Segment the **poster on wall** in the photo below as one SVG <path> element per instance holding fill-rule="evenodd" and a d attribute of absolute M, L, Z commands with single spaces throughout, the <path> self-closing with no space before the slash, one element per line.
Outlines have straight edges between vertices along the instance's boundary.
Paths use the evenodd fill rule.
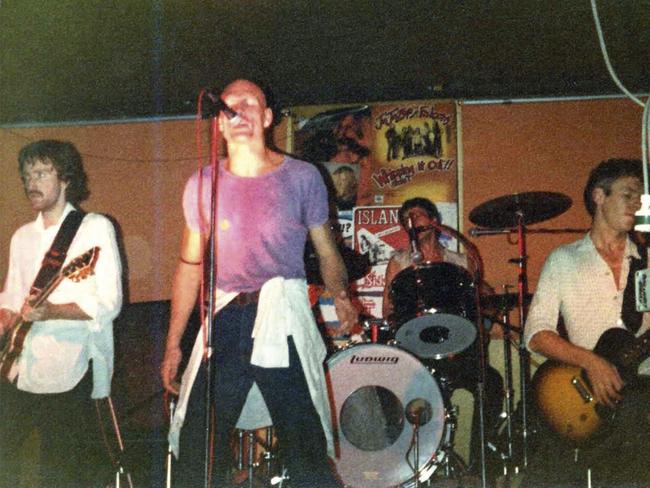
<path fill-rule="evenodd" d="M 363 105 L 293 107 L 293 153 L 302 159 L 318 164 L 321 168 L 329 190 L 332 214 L 336 216 L 340 242 L 368 259 L 371 268 L 353 284 L 365 314 L 375 317 L 381 317 L 381 302 L 386 264 L 395 250 L 405 248 L 408 244 L 407 235 L 399 225 L 398 210 L 404 201 L 416 197 L 428 198 L 439 207 L 444 223 L 454 228 L 458 228 L 458 178 L 456 132 L 456 109 L 453 101 L 410 101 Z M 453 240 L 442 243 L 453 248 Z M 325 308 L 329 305 L 323 302 L 321 308 Z"/>
<path fill-rule="evenodd" d="M 366 255 L 371 267 L 367 274 L 355 281 L 354 286 L 361 304 L 365 313 L 374 317 L 381 317 L 383 290 L 385 286 L 385 275 L 386 267 L 390 258 L 395 251 L 409 248 L 409 235 L 399 222 L 399 212 L 400 206 L 371 206 L 369 207 L 355 207 L 353 214 L 353 250 L 360 255 Z M 438 202 L 437 206 L 443 222 L 457 222 L 457 204 L 448 202 Z M 448 249 L 457 250 L 457 240 L 451 236 L 443 234 L 439 238 L 442 245 Z"/>

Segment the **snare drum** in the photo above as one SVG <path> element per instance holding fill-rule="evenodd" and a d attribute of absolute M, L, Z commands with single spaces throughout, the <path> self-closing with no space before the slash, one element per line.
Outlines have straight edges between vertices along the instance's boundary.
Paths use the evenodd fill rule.
<path fill-rule="evenodd" d="M 336 449 L 335 465 L 346 488 L 383 488 L 401 485 L 415 479 L 412 466 L 418 464 L 420 481 L 432 474 L 437 465 L 436 454 L 445 430 L 445 401 L 436 380 L 422 363 L 409 353 L 398 348 L 376 344 L 362 344 L 338 352 L 327 361 L 327 377 L 333 414 Z M 413 447 L 414 425 L 418 423 L 418 450 Z M 414 455 L 419 449 L 419 455 L 416 464 Z"/>

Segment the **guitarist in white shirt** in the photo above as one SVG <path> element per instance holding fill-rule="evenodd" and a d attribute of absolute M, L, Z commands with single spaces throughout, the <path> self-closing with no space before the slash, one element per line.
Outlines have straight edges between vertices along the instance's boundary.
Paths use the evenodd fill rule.
<path fill-rule="evenodd" d="M 81 156 L 72 143 L 54 140 L 40 140 L 23 147 L 19 153 L 18 165 L 26 196 L 37 215 L 35 220 L 20 227 L 12 237 L 9 253 L 9 265 L 4 288 L 0 296 L 0 337 L 15 337 L 15 328 L 31 323 L 10 372 L 0 379 L 0 487 L 19 486 L 21 455 L 27 452 L 20 446 L 34 428 L 39 432 L 41 485 L 50 487 L 95 486 L 103 466 L 107 477 L 113 468 L 105 455 L 103 465 L 97 465 L 104 446 L 98 438 L 98 428 L 93 400 L 109 396 L 113 366 L 113 321 L 122 306 L 122 270 L 114 228 L 110 220 L 99 214 L 89 213 L 84 216 L 67 250 L 67 257 L 60 272 L 66 271 L 70 261 L 94 248 L 98 248 L 98 254 L 93 258 L 94 274 L 87 273 L 79 282 L 64 278 L 39 306 L 33 306 L 36 295 L 30 292 L 43 260 L 64 221 L 89 194 Z M 3 366 L 8 363 L 4 347 L 2 359 Z"/>
<path fill-rule="evenodd" d="M 575 444 L 560 442 L 550 431 L 544 434 L 530 464 L 526 479 L 529 487 L 574 482 L 586 484 L 588 467 L 597 484 L 606 481 L 614 483 L 649 482 L 648 470 L 640 450 L 645 440 L 650 440 L 650 391 L 649 384 L 637 377 L 624 379 L 623 371 L 619 371 L 611 355 L 606 358 L 592 350 L 598 345 L 601 352 L 601 336 L 609 329 L 631 329 L 638 334 L 647 329 L 648 314 L 643 314 L 643 325 L 636 331 L 623 311 L 625 290 L 633 259 L 640 260 L 639 250 L 629 237 L 643 189 L 641 163 L 637 160 L 611 159 L 601 163 L 591 173 L 584 191 L 585 206 L 592 217 L 592 228 L 583 239 L 555 249 L 544 264 L 525 326 L 525 338 L 529 349 L 565 365 L 577 367 L 596 404 L 611 408 L 616 414 L 602 430 L 597 442 L 581 444 L 576 463 L 573 449 Z M 566 332 L 566 338 L 557 332 L 557 322 L 561 315 Z M 556 432 L 570 436 L 574 426 L 565 429 L 560 421 Z M 567 398 L 579 389 L 567 382 Z M 558 391 L 566 385 L 557 384 Z"/>

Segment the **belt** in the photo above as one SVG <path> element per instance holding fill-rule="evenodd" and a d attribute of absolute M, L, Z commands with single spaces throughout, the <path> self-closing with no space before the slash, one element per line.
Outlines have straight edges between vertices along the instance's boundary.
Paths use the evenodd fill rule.
<path fill-rule="evenodd" d="M 231 303 L 242 306 L 247 305 L 258 302 L 259 298 L 260 290 L 258 290 L 251 292 L 242 292 L 237 295 L 231 302 Z"/>

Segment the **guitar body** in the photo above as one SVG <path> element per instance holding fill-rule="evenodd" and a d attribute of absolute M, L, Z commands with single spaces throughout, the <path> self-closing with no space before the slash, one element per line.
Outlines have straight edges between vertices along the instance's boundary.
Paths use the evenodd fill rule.
<path fill-rule="evenodd" d="M 0 356 L 0 378 L 9 378 L 12 368 L 23 349 L 24 343 L 28 333 L 32 326 L 32 322 L 28 322 L 20 319 L 14 324 Z"/>
<path fill-rule="evenodd" d="M 591 392 L 580 368 L 546 360 L 537 370 L 533 379 L 533 388 L 540 413 L 551 429 L 572 442 L 579 443 L 588 439 L 600 428 L 603 421 L 597 411 L 595 402 L 582 394 L 575 382 L 579 381 L 590 396 Z"/>
<path fill-rule="evenodd" d="M 93 273 L 94 267 L 98 258 L 100 249 L 99 247 L 93 247 L 73 260 L 55 275 L 47 285 L 42 289 L 38 295 L 30 299 L 30 304 L 35 307 L 42 304 L 56 288 L 63 279 L 67 278 L 73 281 L 79 281 L 84 279 L 88 276 Z M 12 377 L 12 372 L 22 352 L 26 337 L 32 327 L 32 322 L 26 321 L 19 318 L 10 331 L 0 354 L 0 380 L 10 380 Z"/>
<path fill-rule="evenodd" d="M 548 360 L 540 366 L 534 376 L 532 386 L 540 414 L 552 430 L 573 443 L 579 444 L 589 440 L 604 428 L 615 412 L 597 403 L 593 398 L 590 384 L 584 371 L 580 368 Z M 647 333 L 637 339 L 626 329 L 614 328 L 606 331 L 599 339 L 594 351 L 615 365 L 625 382 L 631 382 L 637 374 L 638 367 L 647 355 L 648 343 L 650 335 Z"/>

